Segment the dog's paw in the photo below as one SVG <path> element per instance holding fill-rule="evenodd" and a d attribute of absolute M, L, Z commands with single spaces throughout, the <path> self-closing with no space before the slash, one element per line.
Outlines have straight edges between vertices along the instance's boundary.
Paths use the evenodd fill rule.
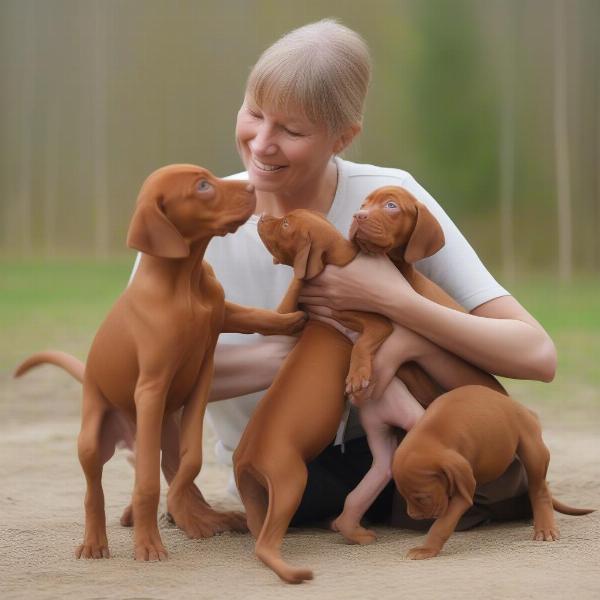
<path fill-rule="evenodd" d="M 406 556 L 408 559 L 415 560 L 422 560 L 432 558 L 439 554 L 439 550 L 431 547 L 422 546 L 420 547 L 416 547 L 409 550 Z"/>
<path fill-rule="evenodd" d="M 102 541 L 93 540 L 84 540 L 83 544 L 79 545 L 75 551 L 75 557 L 78 559 L 95 559 L 110 558 L 110 554 L 107 542 L 106 540 Z"/>
<path fill-rule="evenodd" d="M 248 531 L 245 514 L 234 511 L 219 512 L 213 509 L 203 500 L 199 494 L 194 493 L 195 486 L 178 495 L 168 495 L 167 500 L 168 513 L 174 522 L 189 538 L 196 539 L 210 537 L 217 534 L 229 531 L 244 532 Z"/>
<path fill-rule="evenodd" d="M 136 542 L 134 550 L 134 557 L 136 561 L 150 561 L 148 562 L 165 561 L 168 559 L 168 553 L 158 536 L 158 539 L 150 539 L 140 542 Z"/>
<path fill-rule="evenodd" d="M 301 311 L 297 311 L 281 315 L 283 318 L 281 327 L 283 328 L 277 332 L 286 335 L 292 335 L 302 330 L 307 320 L 307 316 L 305 312 Z"/>
<path fill-rule="evenodd" d="M 365 393 L 365 391 L 369 388 L 372 372 L 371 365 L 363 364 L 358 366 L 351 366 L 346 379 L 346 386 L 345 390 L 347 394 L 351 395 L 356 398 Z"/>
<path fill-rule="evenodd" d="M 538 526 L 537 524 L 534 524 L 534 530 L 533 541 L 557 541 L 560 537 L 560 533 L 558 528 L 555 524 L 543 525 Z"/>

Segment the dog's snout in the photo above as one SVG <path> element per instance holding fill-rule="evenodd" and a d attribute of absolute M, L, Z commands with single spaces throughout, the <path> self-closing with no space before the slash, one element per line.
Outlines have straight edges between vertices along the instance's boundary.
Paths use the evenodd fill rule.
<path fill-rule="evenodd" d="M 353 215 L 354 219 L 359 220 L 366 220 L 368 217 L 368 211 L 366 210 L 360 210 Z"/>

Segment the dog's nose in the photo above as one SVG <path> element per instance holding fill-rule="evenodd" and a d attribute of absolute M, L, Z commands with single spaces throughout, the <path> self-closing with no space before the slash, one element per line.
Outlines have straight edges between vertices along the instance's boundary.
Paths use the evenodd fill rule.
<path fill-rule="evenodd" d="M 366 210 L 360 210 L 352 216 L 354 217 L 352 218 L 359 220 L 366 220 L 368 217 L 368 211 Z"/>
<path fill-rule="evenodd" d="M 255 189 L 254 185 L 252 184 L 248 184 L 246 187 L 246 191 L 250 193 L 253 193 Z"/>

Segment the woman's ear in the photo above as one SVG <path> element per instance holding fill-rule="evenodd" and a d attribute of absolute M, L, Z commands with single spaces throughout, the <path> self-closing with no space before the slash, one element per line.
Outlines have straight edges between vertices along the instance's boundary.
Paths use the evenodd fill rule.
<path fill-rule="evenodd" d="M 339 154 L 349 146 L 352 142 L 355 137 L 360 133 L 362 129 L 362 125 L 359 123 L 355 123 L 350 126 L 338 136 L 335 142 L 333 150 L 335 154 Z"/>

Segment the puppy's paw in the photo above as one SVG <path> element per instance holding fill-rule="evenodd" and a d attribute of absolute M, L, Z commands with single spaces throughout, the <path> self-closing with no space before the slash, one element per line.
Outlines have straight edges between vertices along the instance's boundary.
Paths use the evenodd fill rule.
<path fill-rule="evenodd" d="M 432 558 L 439 554 L 439 550 L 431 547 L 422 546 L 420 547 L 416 547 L 409 550 L 406 556 L 408 559 L 415 560 L 422 560 Z"/>
<path fill-rule="evenodd" d="M 544 525 L 539 526 L 536 524 L 534 524 L 534 530 L 533 541 L 555 541 L 559 540 L 560 536 L 559 530 L 557 526 L 553 524 L 544 526 Z"/>
<path fill-rule="evenodd" d="M 75 557 L 78 559 L 82 558 L 85 559 L 95 559 L 110 558 L 110 554 L 106 540 L 101 541 L 88 539 L 85 539 L 83 543 L 75 549 Z"/>
<path fill-rule="evenodd" d="M 345 389 L 346 393 L 355 396 L 364 393 L 369 387 L 372 374 L 372 370 L 370 365 L 361 364 L 357 366 L 351 365 L 349 372 L 346 379 L 346 387 Z"/>
<path fill-rule="evenodd" d="M 296 311 L 294 312 L 281 314 L 275 312 L 273 316 L 274 320 L 266 334 L 275 335 L 292 335 L 302 330 L 303 329 L 307 319 L 306 313 L 302 311 Z"/>

